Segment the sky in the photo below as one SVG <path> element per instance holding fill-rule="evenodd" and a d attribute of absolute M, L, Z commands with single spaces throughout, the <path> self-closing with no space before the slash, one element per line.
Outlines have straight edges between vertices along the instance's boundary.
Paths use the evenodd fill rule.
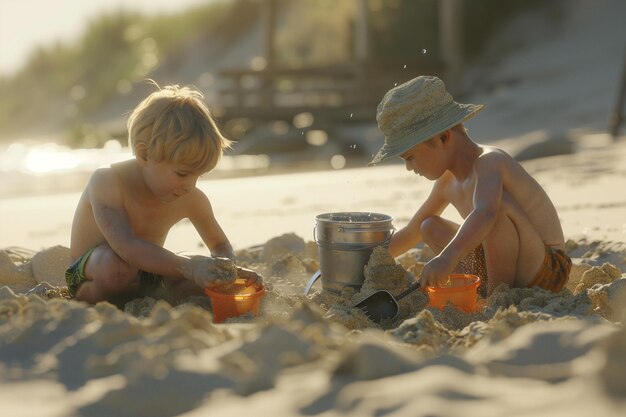
<path fill-rule="evenodd" d="M 0 75 L 11 75 L 21 68 L 26 62 L 31 52 L 38 46 L 52 44 L 57 41 L 70 42 L 83 34 L 90 20 L 102 13 L 115 11 L 120 9 L 141 11 L 146 14 L 156 14 L 176 12 L 200 4 L 205 4 L 216 0 L 0 0 Z"/>

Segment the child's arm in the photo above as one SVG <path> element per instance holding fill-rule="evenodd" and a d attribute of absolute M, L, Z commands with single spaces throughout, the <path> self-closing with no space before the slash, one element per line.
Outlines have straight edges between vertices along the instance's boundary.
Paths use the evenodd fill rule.
<path fill-rule="evenodd" d="M 229 258 L 233 260 L 235 259 L 234 251 L 228 239 L 215 218 L 210 202 L 204 193 L 198 191 L 191 206 L 192 208 L 189 218 L 192 223 L 211 252 L 212 256 L 219 256 Z M 237 267 L 237 276 L 246 279 L 249 284 L 256 282 L 261 283 L 262 277 L 255 272 L 246 268 Z"/>
<path fill-rule="evenodd" d="M 212 256 L 224 257 L 234 259 L 234 251 L 227 237 L 215 218 L 211 205 L 205 194 L 197 190 L 192 203 L 189 218 L 205 244 L 210 251 Z"/>
<path fill-rule="evenodd" d="M 424 267 L 421 274 L 421 282 L 423 286 L 428 285 L 433 286 L 445 281 L 447 277 L 454 269 L 460 260 L 472 250 L 481 244 L 495 224 L 502 197 L 502 171 L 506 163 L 500 154 L 494 152 L 478 159 L 475 165 L 476 184 L 473 195 L 473 209 L 461 225 L 456 234 L 445 248 Z"/>
<path fill-rule="evenodd" d="M 191 279 L 201 286 L 207 286 L 215 281 L 227 281 L 222 266 L 217 259 L 205 257 L 186 258 L 175 254 L 157 245 L 134 236 L 130 220 L 124 208 L 120 180 L 114 172 L 108 169 L 102 169 L 96 171 L 92 176 L 88 185 L 89 199 L 97 226 L 114 252 L 127 263 L 139 269 L 153 272 L 168 277 Z"/>
<path fill-rule="evenodd" d="M 434 215 L 440 215 L 449 203 L 443 194 L 443 182 L 436 181 L 428 197 L 406 226 L 395 233 L 392 238 L 388 250 L 391 256 L 396 257 L 402 254 L 408 250 L 415 247 L 421 240 L 420 225 L 427 218 Z"/>

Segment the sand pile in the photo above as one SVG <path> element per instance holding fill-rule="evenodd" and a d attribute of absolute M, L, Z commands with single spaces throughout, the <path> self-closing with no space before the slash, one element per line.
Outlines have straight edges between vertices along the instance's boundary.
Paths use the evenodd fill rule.
<path fill-rule="evenodd" d="M 451 340 L 449 332 L 461 332 L 471 339 L 482 333 L 477 328 L 491 328 L 490 320 L 502 321 L 508 313 L 520 318 L 520 325 L 529 322 L 523 317 L 531 317 L 530 322 L 558 317 L 601 317 L 615 321 L 621 321 L 626 289 L 619 267 L 605 262 L 595 267 L 583 261 L 574 265 L 566 290 L 557 294 L 537 288 L 520 289 L 501 286 L 487 299 L 479 298 L 480 310 L 469 315 L 449 305 L 443 311 L 427 307 L 428 297 L 417 290 L 399 302 L 400 310 L 397 318 L 381 325 L 371 322 L 363 312 L 353 306 L 376 291 L 383 289 L 397 295 L 413 283 L 424 264 L 432 255 L 423 249 L 415 249 L 396 261 L 381 247 L 374 250 L 370 260 L 364 269 L 365 281 L 360 292 L 348 287 L 340 294 L 318 290 L 305 297 L 301 291 L 312 273 L 320 267 L 315 242 L 307 242 L 294 234 L 286 234 L 269 240 L 266 244 L 239 251 L 237 255 L 237 264 L 257 270 L 265 276 L 266 296 L 263 300 L 259 319 L 248 316 L 231 319 L 231 323 L 267 323 L 273 320 L 288 320 L 301 303 L 312 303 L 319 307 L 325 318 L 354 330 L 369 328 L 386 329 L 404 342 L 413 344 L 421 338 L 420 334 L 435 334 L 437 328 L 442 327 L 447 339 Z M 68 258 L 67 248 L 55 247 L 35 254 L 13 249 L 0 252 L 0 281 L 14 291 L 47 299 L 68 296 L 62 284 L 63 266 Z M 125 306 L 125 312 L 137 318 L 148 318 L 158 301 L 150 298 L 132 300 Z M 177 310 L 196 305 L 210 313 L 210 300 L 204 296 L 182 300 L 174 306 Z M 470 346 L 472 342 L 439 342 L 427 341 L 422 344 L 438 349 L 442 347 Z M 568 246 L 571 251 L 580 250 L 583 245 L 569 241 Z M 585 259 L 589 259 L 596 245 L 592 244 Z"/>
<path fill-rule="evenodd" d="M 49 415 L 130 415 L 172 416 L 198 409 L 233 406 L 232 399 L 251 396 L 274 406 L 279 396 L 286 415 L 311 414 L 305 410 L 344 410 L 352 389 L 378 396 L 380 391 L 408 405 L 415 401 L 398 386 L 414 386 L 413 378 L 427 378 L 435 384 L 445 375 L 464 382 L 469 376 L 483 385 L 473 387 L 479 397 L 494 389 L 496 381 L 520 392 L 519 378 L 572 385 L 567 392 L 574 392 L 579 380 L 592 385 L 596 398 L 626 398 L 624 390 L 626 332 L 621 323 L 626 317 L 626 277 L 616 265 L 576 263 L 569 288 L 556 295 L 541 289 L 511 289 L 501 286 L 489 298 L 480 300 L 480 310 L 469 315 L 449 305 L 443 310 L 427 307 L 427 297 L 418 291 L 401 301 L 399 318 L 377 326 L 352 305 L 381 287 L 397 295 L 415 279 L 410 270 L 418 273 L 422 265 L 419 250 L 396 261 L 381 248 L 375 250 L 365 270 L 366 280 L 361 291 L 347 290 L 338 295 L 319 290 L 305 297 L 302 289 L 318 264 L 315 247 L 294 235 L 284 235 L 268 241 L 269 248 L 261 246 L 238 252 L 238 264 L 264 272 L 267 292 L 259 317 L 238 317 L 223 325 L 213 325 L 209 298 L 201 297 L 183 300 L 173 306 L 163 301 L 146 298 L 131 301 L 122 311 L 106 302 L 92 306 L 66 299 L 63 287 L 37 281 L 33 259 L 3 252 L 0 297 L 0 392 L 25 381 L 36 381 L 48 391 L 57 393 L 48 402 Z M 39 257 L 53 263 L 64 251 L 57 248 Z M 284 398 L 301 398 L 293 390 L 309 393 L 302 403 L 284 402 Z M 393 380 L 397 390 L 391 392 L 374 381 Z M 0 400 L 7 404 L 17 404 L 18 400 L 5 393 Z M 59 282 L 51 267 L 49 280 Z M 29 408 L 21 401 L 20 411 Z"/>
<path fill-rule="evenodd" d="M 324 313 L 324 317 L 351 329 L 377 328 L 398 330 L 400 325 L 410 326 L 405 320 L 412 320 L 411 325 L 431 327 L 431 320 L 451 331 L 460 331 L 476 322 L 490 322 L 499 312 L 513 310 L 517 313 L 537 313 L 532 317 L 583 317 L 596 316 L 615 321 L 621 321 L 626 289 L 620 267 L 606 262 L 595 266 L 585 262 L 575 262 L 566 289 L 557 294 L 537 288 L 518 289 L 501 286 L 487 299 L 479 298 L 479 311 L 469 314 L 448 305 L 444 310 L 427 307 L 428 299 L 424 293 L 416 291 L 399 301 L 400 311 L 395 320 L 379 325 L 370 321 L 364 313 L 353 306 L 376 291 L 383 289 L 397 295 L 414 282 L 424 264 L 433 255 L 422 249 L 416 249 L 395 261 L 383 247 L 376 248 L 364 270 L 365 281 L 359 292 L 347 287 L 340 295 L 322 290 L 319 283 L 308 296 L 303 296 L 303 288 L 310 277 L 319 267 L 317 248 L 314 242 L 306 242 L 295 234 L 287 234 L 268 240 L 266 244 L 242 250 L 237 253 L 237 264 L 259 271 L 265 277 L 266 295 L 262 302 L 260 318 L 254 319 L 250 316 L 233 319 L 229 322 L 253 322 L 265 323 L 275 320 L 287 320 L 302 303 L 313 303 Z M 7 285 L 12 291 L 47 299 L 68 296 L 63 284 L 63 271 L 69 255 L 67 248 L 55 247 L 34 254 L 13 249 L 0 252 L 0 284 Z M 132 300 L 125 307 L 125 312 L 137 318 L 148 318 L 158 301 L 150 298 Z M 174 307 L 178 310 L 194 305 L 211 312 L 210 300 L 205 297 L 195 297 L 179 301 Z M 570 250 L 580 250 L 582 245 L 568 242 Z"/>

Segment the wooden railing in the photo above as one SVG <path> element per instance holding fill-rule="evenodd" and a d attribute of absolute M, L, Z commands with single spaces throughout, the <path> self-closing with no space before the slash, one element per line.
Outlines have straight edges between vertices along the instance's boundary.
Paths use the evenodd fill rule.
<path fill-rule="evenodd" d="M 230 81 L 230 87 L 220 90 L 221 117 L 228 119 L 242 117 L 260 120 L 288 120 L 303 112 L 313 113 L 318 123 L 327 123 L 348 122 L 375 119 L 376 106 L 386 91 L 396 84 L 403 82 L 418 74 L 399 65 L 393 70 L 355 64 L 346 65 L 294 68 L 269 68 L 258 71 L 250 69 L 225 69 L 220 72 L 221 77 Z M 422 73 L 440 72 L 440 66 L 430 68 L 422 67 Z"/>

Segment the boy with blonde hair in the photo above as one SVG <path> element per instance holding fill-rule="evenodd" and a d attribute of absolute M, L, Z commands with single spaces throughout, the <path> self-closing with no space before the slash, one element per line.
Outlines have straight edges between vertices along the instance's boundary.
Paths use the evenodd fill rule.
<path fill-rule="evenodd" d="M 94 171 L 78 203 L 72 224 L 70 253 L 72 262 L 65 275 L 70 294 L 77 299 L 91 303 L 106 300 L 120 306 L 130 299 L 147 293 L 171 300 L 194 294 L 199 295 L 205 287 L 226 284 L 233 281 L 238 275 L 247 279 L 250 283 L 260 278 L 254 271 L 235 267 L 233 248 L 214 216 L 211 205 L 206 195 L 195 186 L 200 174 L 211 171 L 217 164 L 224 150 L 230 147 L 230 141 L 223 137 L 216 126 L 200 92 L 184 87 L 166 86 L 151 94 L 134 109 L 128 120 L 129 145 L 135 158 Z M 180 256 L 162 248 L 168 233 L 173 225 L 185 218 L 189 219 L 210 251 L 212 256 Z"/>
<path fill-rule="evenodd" d="M 572 262 L 564 252 L 564 237 L 555 207 L 542 187 L 510 156 L 500 149 L 476 143 L 470 139 L 462 123 L 480 112 L 484 106 L 455 102 L 439 78 L 431 76 L 420 76 L 390 90 L 383 98 L 377 109 L 378 126 L 385 135 L 385 143 L 369 165 L 373 165 L 398 156 L 404 160 L 406 169 L 435 182 L 430 194 L 406 226 L 394 234 L 389 246 L 390 255 L 397 257 L 423 240 L 437 255 L 424 266 L 420 278 L 421 286 L 438 286 L 447 280 L 448 275 L 462 267 L 472 255 L 477 255 L 487 273 L 480 273 L 482 281 L 488 281 L 487 292 L 491 293 L 499 284 L 504 283 L 512 287 L 526 287 L 537 286 L 556 292 L 561 291 L 568 278 Z M 439 216 L 449 204 L 453 205 L 464 220 L 460 225 Z"/>

